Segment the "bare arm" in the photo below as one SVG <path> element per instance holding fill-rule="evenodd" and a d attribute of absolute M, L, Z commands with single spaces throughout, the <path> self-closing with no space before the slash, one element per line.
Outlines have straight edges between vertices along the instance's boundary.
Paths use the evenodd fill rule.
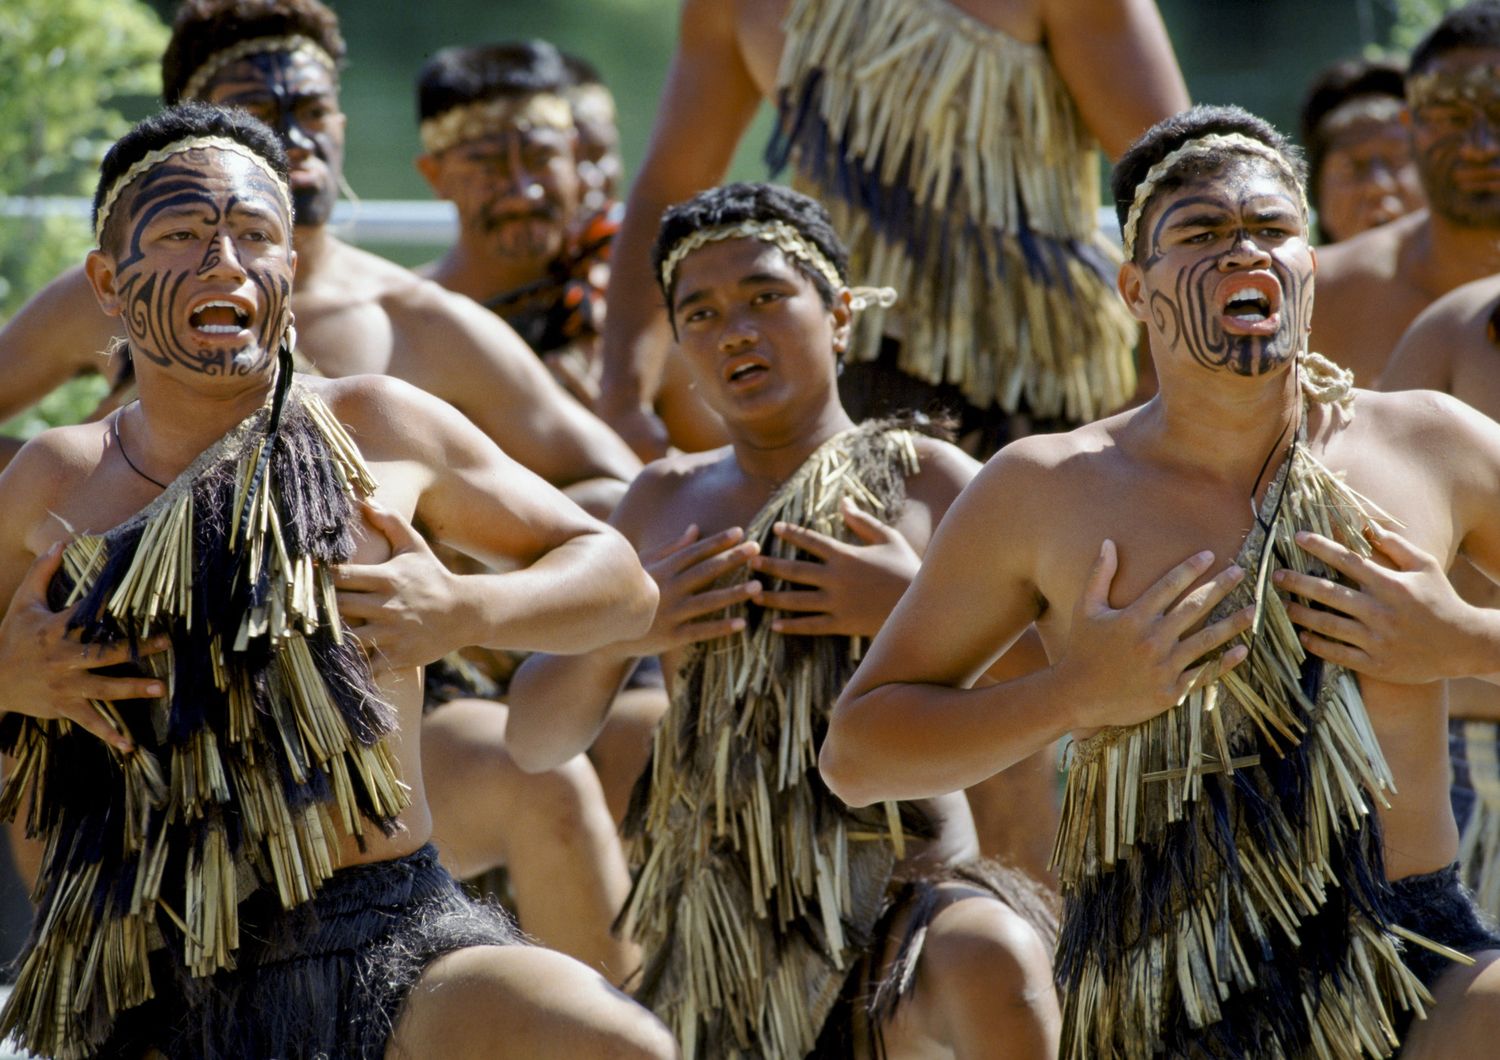
<path fill-rule="evenodd" d="M 399 320 L 401 355 L 393 364 L 393 372 L 459 409 L 511 457 L 557 487 L 574 487 L 600 478 L 621 483 L 613 492 L 614 501 L 638 472 L 641 465 L 627 446 L 606 424 L 566 394 L 522 339 L 498 317 L 466 298 L 425 283 L 392 311 L 392 320 Z"/>
<path fill-rule="evenodd" d="M 684 0 L 678 43 L 647 152 L 629 197 L 624 221 L 614 245 L 604 333 L 600 412 L 641 454 L 660 455 L 665 442 L 650 415 L 671 340 L 658 289 L 649 267 L 649 253 L 664 209 L 722 181 L 761 97 L 738 49 L 733 22 L 733 4 L 720 0 Z"/>
<path fill-rule="evenodd" d="M 465 644 L 533 651 L 580 652 L 640 634 L 649 623 L 656 603 L 656 590 L 620 534 L 593 519 L 535 475 L 508 457 L 473 425 L 432 396 L 385 377 L 355 377 L 335 387 L 336 413 L 348 422 L 374 459 L 418 460 L 429 474 L 414 513 L 435 539 L 487 562 L 508 560 L 521 568 L 505 573 L 452 574 L 435 561 L 407 522 L 394 513 L 377 512 L 377 526 L 398 547 L 390 562 L 373 565 L 345 565 L 338 578 L 341 612 L 364 624 L 360 638 L 372 640 L 394 665 L 425 663 Z"/>
<path fill-rule="evenodd" d="M 1133 140 L 1158 121 L 1187 108 L 1191 101 L 1155 0 L 1044 0 L 1042 8 L 1046 44 L 1056 66 L 1078 106 L 1085 122 L 1111 160 L 1118 158 Z"/>
<path fill-rule="evenodd" d="M 111 340 L 121 334 L 117 323 L 102 312 L 81 267 L 68 269 L 29 300 L 0 330 L 0 377 L 5 383 L 0 389 L 0 421 L 16 415 L 71 378 L 82 373 L 103 371 L 107 363 L 104 352 Z"/>

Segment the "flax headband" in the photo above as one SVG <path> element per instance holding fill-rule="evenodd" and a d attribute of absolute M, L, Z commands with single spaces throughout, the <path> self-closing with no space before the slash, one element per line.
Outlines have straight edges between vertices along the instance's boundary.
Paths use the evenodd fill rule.
<path fill-rule="evenodd" d="M 695 231 L 678 242 L 663 261 L 660 272 L 661 284 L 664 290 L 670 290 L 677 267 L 687 255 L 711 242 L 740 238 L 753 238 L 773 244 L 785 254 L 803 263 L 821 276 L 835 292 L 845 289 L 846 283 L 825 255 L 793 226 L 780 220 L 759 221 L 747 220 L 732 225 Z M 851 309 L 859 310 L 875 304 L 888 309 L 899 297 L 893 287 L 852 287 Z"/>
<path fill-rule="evenodd" d="M 575 116 L 596 117 L 600 120 L 614 122 L 617 116 L 615 100 L 609 90 L 602 85 L 595 83 L 589 83 L 573 87 L 567 90 L 567 96 Z"/>
<path fill-rule="evenodd" d="M 226 67 L 252 55 L 283 52 L 303 55 L 324 66 L 333 75 L 337 70 L 337 61 L 327 51 L 311 38 L 296 34 L 245 39 L 210 55 L 185 82 L 181 94 L 183 99 L 201 99 L 210 81 Z"/>
<path fill-rule="evenodd" d="M 572 109 L 567 101 L 557 94 L 543 92 L 520 97 L 497 97 L 457 106 L 421 122 L 420 133 L 424 148 L 430 154 L 435 154 L 461 143 L 486 137 L 508 128 L 548 128 L 569 131 L 574 128 Z"/>
<path fill-rule="evenodd" d="M 1427 104 L 1450 102 L 1460 99 L 1473 100 L 1496 97 L 1500 92 L 1497 81 L 1500 76 L 1500 65 L 1482 65 L 1455 71 L 1436 71 L 1408 76 L 1406 80 L 1406 92 L 1409 105 L 1414 109 Z"/>
<path fill-rule="evenodd" d="M 291 202 L 287 185 L 264 158 L 236 140 L 218 136 L 196 136 L 182 139 L 148 153 L 126 170 L 111 186 L 101 201 L 97 212 L 94 231 L 96 243 L 102 246 L 102 236 L 111 212 L 119 197 L 128 186 L 150 169 L 171 157 L 197 150 L 214 149 L 237 154 L 253 162 L 263 170 L 277 188 L 279 199 L 289 219 L 293 217 Z"/>
<path fill-rule="evenodd" d="M 1180 161 L 1189 156 L 1206 153 L 1218 147 L 1228 147 L 1264 158 L 1280 166 L 1301 193 L 1304 219 L 1308 214 L 1306 193 L 1287 159 L 1278 151 L 1261 141 L 1239 133 L 1215 133 L 1188 141 L 1167 155 L 1150 169 L 1137 188 L 1122 230 L 1125 260 L 1134 260 L 1136 232 L 1142 214 L 1156 187 Z"/>

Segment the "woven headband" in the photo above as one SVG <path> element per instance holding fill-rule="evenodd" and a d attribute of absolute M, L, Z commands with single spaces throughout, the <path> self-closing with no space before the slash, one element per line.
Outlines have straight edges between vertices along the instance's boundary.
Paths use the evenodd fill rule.
<path fill-rule="evenodd" d="M 1500 77 L 1500 65 L 1479 65 L 1456 71 L 1435 71 L 1407 76 L 1405 84 L 1407 100 L 1412 109 L 1428 104 L 1459 99 L 1474 100 L 1482 98 L 1493 98 L 1500 93 L 1496 79 Z"/>
<path fill-rule="evenodd" d="M 846 287 L 846 283 L 824 253 L 789 223 L 778 220 L 746 220 L 732 225 L 701 229 L 691 233 L 675 244 L 663 261 L 660 271 L 661 286 L 670 291 L 676 270 L 686 256 L 711 242 L 740 238 L 753 238 L 773 244 L 785 254 L 810 268 L 825 280 L 835 292 Z M 895 303 L 898 293 L 891 287 L 851 287 L 851 308 L 857 310 L 876 304 L 886 309 Z"/>
<path fill-rule="evenodd" d="M 548 128 L 569 131 L 575 128 L 572 109 L 567 100 L 557 94 L 543 92 L 520 97 L 496 97 L 456 106 L 421 122 L 420 133 L 424 148 L 430 154 L 435 154 L 461 143 L 486 137 L 508 128 Z"/>
<path fill-rule="evenodd" d="M 264 158 L 240 142 L 222 136 L 194 136 L 179 140 L 148 153 L 127 169 L 111 186 L 101 200 L 96 216 L 94 232 L 96 243 L 102 247 L 102 236 L 111 212 L 119 197 L 128 186 L 147 171 L 170 157 L 201 149 L 215 149 L 240 155 L 256 164 L 270 178 L 277 189 L 279 200 L 289 219 L 293 216 L 290 196 L 286 183 Z"/>
<path fill-rule="evenodd" d="M 1269 160 L 1281 167 L 1301 192 L 1303 217 L 1309 213 L 1305 190 L 1285 156 L 1262 141 L 1239 133 L 1213 133 L 1184 143 L 1151 167 L 1137 188 L 1122 229 L 1122 237 L 1126 261 L 1134 260 L 1136 231 L 1145 208 L 1157 186 L 1183 159 L 1193 155 L 1203 154 L 1220 147 L 1231 147 Z"/>
<path fill-rule="evenodd" d="M 183 99 L 201 99 L 210 81 L 226 67 L 252 55 L 275 53 L 301 54 L 324 66 L 332 74 L 337 73 L 337 60 L 315 41 L 303 35 L 293 34 L 245 39 L 210 55 L 184 83 L 181 95 Z"/>

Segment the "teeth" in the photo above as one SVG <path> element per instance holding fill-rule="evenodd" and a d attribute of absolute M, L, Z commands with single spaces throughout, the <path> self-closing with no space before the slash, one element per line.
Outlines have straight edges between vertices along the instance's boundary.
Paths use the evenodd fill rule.
<path fill-rule="evenodd" d="M 241 329 L 238 325 L 199 325 L 196 329 L 202 332 L 210 334 L 238 334 Z"/>

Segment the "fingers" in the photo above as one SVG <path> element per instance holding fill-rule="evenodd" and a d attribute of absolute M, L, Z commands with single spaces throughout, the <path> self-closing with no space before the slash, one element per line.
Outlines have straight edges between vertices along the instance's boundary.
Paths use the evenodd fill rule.
<path fill-rule="evenodd" d="M 1109 593 L 1118 565 L 1116 546 L 1112 540 L 1107 539 L 1102 543 L 1099 555 L 1090 571 L 1086 585 L 1080 600 L 1086 614 L 1096 614 L 1112 610 L 1109 603 Z"/>
<path fill-rule="evenodd" d="M 1329 567 L 1361 585 L 1366 585 L 1385 576 L 1379 566 L 1359 556 L 1344 546 L 1328 538 L 1303 530 L 1296 535 L 1295 541 L 1304 551 L 1320 560 Z"/>
<path fill-rule="evenodd" d="M 1167 610 L 1210 565 L 1215 555 L 1210 551 L 1202 551 L 1179 563 L 1159 579 L 1130 606 L 1152 615 L 1165 614 Z"/>
<path fill-rule="evenodd" d="M 1374 548 L 1389 559 L 1397 570 L 1408 571 L 1416 571 L 1429 566 L 1437 566 L 1436 560 L 1429 554 L 1418 548 L 1401 535 L 1372 521 L 1366 529 L 1366 536 Z"/>
<path fill-rule="evenodd" d="M 1174 689 L 1177 702 L 1181 702 L 1194 689 L 1206 686 L 1239 665 L 1249 656 L 1249 646 L 1241 644 L 1230 648 L 1221 655 L 1185 672 Z"/>
<path fill-rule="evenodd" d="M 829 569 L 826 563 L 784 559 L 765 555 L 758 555 L 751 560 L 750 567 L 757 572 L 799 584 L 815 586 L 822 586 L 826 583 Z"/>
<path fill-rule="evenodd" d="M 1250 628 L 1254 618 L 1254 605 L 1239 610 L 1182 639 L 1173 654 L 1174 661 L 1185 669 L 1195 660 L 1214 652 Z"/>
<path fill-rule="evenodd" d="M 368 523 L 385 537 L 392 547 L 393 555 L 410 551 L 425 550 L 427 546 L 425 541 L 408 520 L 399 513 L 365 497 L 360 502 L 361 509 Z"/>
<path fill-rule="evenodd" d="M 62 716 L 122 752 L 133 751 L 133 744 L 127 735 L 118 729 L 96 706 L 85 700 L 79 700 L 76 705 L 63 708 Z M 139 697 L 116 697 L 120 698 L 141 698 Z"/>
<path fill-rule="evenodd" d="M 1302 631 L 1298 636 L 1306 651 L 1330 662 L 1356 672 L 1370 672 L 1374 660 L 1363 650 L 1348 644 L 1338 642 L 1308 631 Z"/>
<path fill-rule="evenodd" d="M 336 606 L 340 615 L 346 620 L 359 620 L 366 622 L 382 613 L 389 598 L 383 595 L 356 591 L 337 591 L 335 594 Z"/>
<path fill-rule="evenodd" d="M 793 545 L 825 561 L 839 548 L 840 543 L 832 538 L 807 528 L 794 524 L 779 522 L 772 527 L 775 535 Z"/>
<path fill-rule="evenodd" d="M 648 565 L 661 562 L 673 553 L 688 546 L 698 539 L 699 529 L 696 524 L 690 524 L 677 539 L 647 553 L 642 554 L 641 561 L 643 565 Z"/>
<path fill-rule="evenodd" d="M 1283 592 L 1322 604 L 1346 615 L 1364 619 L 1368 618 L 1372 604 L 1370 598 L 1357 589 L 1327 579 L 1288 570 L 1278 570 L 1273 576 L 1273 583 Z"/>
<path fill-rule="evenodd" d="M 725 551 L 714 554 L 678 572 L 674 578 L 674 588 L 681 593 L 694 593 L 705 588 L 727 574 L 747 564 L 758 552 L 757 542 L 744 542 Z"/>
<path fill-rule="evenodd" d="M 332 568 L 332 580 L 335 586 L 349 591 L 365 593 L 389 588 L 391 583 L 389 573 L 379 564 L 339 564 Z"/>
<path fill-rule="evenodd" d="M 1295 625 L 1333 639 L 1353 645 L 1359 645 L 1364 642 L 1367 628 L 1364 624 L 1334 612 L 1312 608 L 1290 601 L 1286 607 L 1287 613 Z"/>
<path fill-rule="evenodd" d="M 760 594 L 758 601 L 763 607 L 779 610 L 802 612 L 827 612 L 832 605 L 830 594 L 821 590 L 788 590 L 786 591 L 764 592 Z"/>
<path fill-rule="evenodd" d="M 762 587 L 760 582 L 752 580 L 731 586 L 685 596 L 672 608 L 671 617 L 676 620 L 700 617 L 756 597 L 761 593 Z"/>
<path fill-rule="evenodd" d="M 841 503 L 841 513 L 847 526 L 860 539 L 870 544 L 881 544 L 891 540 L 896 536 L 897 531 L 872 515 L 859 508 L 854 501 L 846 497 Z"/>
<path fill-rule="evenodd" d="M 12 598 L 13 603 L 26 602 L 39 603 L 46 606 L 48 589 L 57 571 L 61 565 L 64 546 L 63 542 L 56 542 L 37 556 L 18 586 Z"/>
<path fill-rule="evenodd" d="M 668 566 L 668 574 L 679 574 L 709 558 L 737 546 L 743 539 L 743 530 L 738 527 L 731 527 L 682 549 L 669 557 Z M 758 547 L 752 542 L 746 542 L 747 546 Z"/>
<path fill-rule="evenodd" d="M 777 618 L 772 620 L 772 628 L 776 633 L 786 635 L 804 635 L 813 636 L 830 635 L 840 632 L 835 616 L 825 613 L 791 618 Z"/>
<path fill-rule="evenodd" d="M 743 617 L 734 617 L 684 623 L 677 627 L 676 634 L 683 644 L 720 638 L 742 631 L 747 623 Z"/>
<path fill-rule="evenodd" d="M 76 654 L 68 659 L 69 666 L 76 670 L 87 670 L 115 665 L 132 661 L 136 658 L 157 654 L 171 647 L 170 638 L 163 634 L 139 641 L 138 652 L 133 653 L 128 639 L 102 644 L 81 645 L 75 640 L 70 642 L 77 650 Z"/>
<path fill-rule="evenodd" d="M 1191 592 L 1167 614 L 1173 635 L 1179 636 L 1222 601 L 1244 577 L 1244 570 L 1237 565 L 1231 565 Z"/>
<path fill-rule="evenodd" d="M 88 699 L 110 702 L 122 700 L 155 698 L 165 694 L 165 687 L 160 679 L 123 677 L 90 676 L 79 683 L 79 694 Z"/>

